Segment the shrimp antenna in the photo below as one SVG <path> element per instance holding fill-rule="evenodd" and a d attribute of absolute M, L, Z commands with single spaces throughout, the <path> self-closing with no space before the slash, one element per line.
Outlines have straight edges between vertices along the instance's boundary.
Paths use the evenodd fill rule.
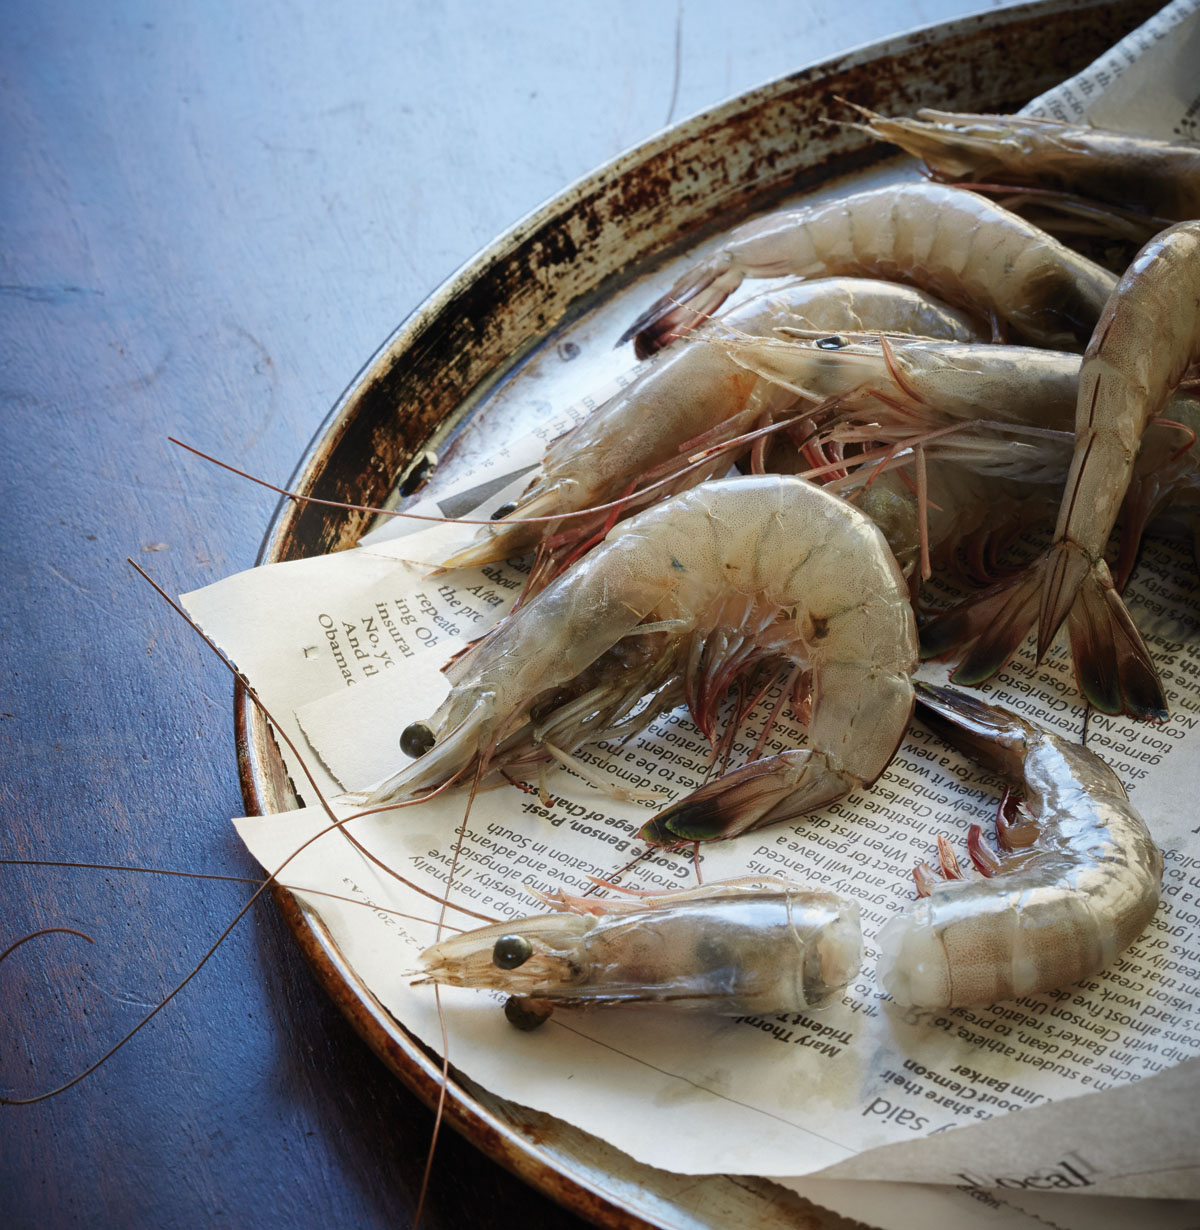
<path fill-rule="evenodd" d="M 434 797 L 452 785 L 456 779 L 452 778 L 435 789 L 413 799 L 395 802 L 360 811 L 339 821 L 303 756 L 291 738 L 273 716 L 262 699 L 246 677 L 226 656 L 183 608 L 135 561 L 127 558 L 128 562 L 156 592 L 188 625 L 241 685 L 253 703 L 271 723 L 275 732 L 297 759 L 321 807 L 333 822 L 331 827 L 339 829 L 357 850 L 372 863 L 407 887 L 440 904 L 446 904 L 443 899 L 401 876 L 371 851 L 355 836 L 344 828 L 349 821 L 414 805 Z M 466 907 L 454 906 L 458 911 L 488 922 L 493 920 Z"/>
<path fill-rule="evenodd" d="M 95 870 L 122 873 L 157 875 L 190 879 L 219 881 L 263 886 L 264 880 L 260 877 L 188 871 L 177 869 L 55 860 L 0 858 L 0 866 L 19 866 L 65 868 L 79 870 Z M 275 886 L 294 892 L 301 892 L 371 909 L 372 911 L 427 924 L 432 922 L 427 918 L 327 890 L 290 885 L 275 878 Z M 33 932 L 13 944 L 0 955 L 0 961 L 25 940 L 44 933 L 73 929 L 53 927 Z M 442 924 L 452 930 L 465 930 L 448 923 Z"/>
<path fill-rule="evenodd" d="M 441 1035 L 442 1049 L 441 1077 L 433 1127 L 413 1223 L 413 1230 L 419 1230 L 432 1170 L 433 1161 L 443 1119 L 449 1076 L 449 1053 L 448 1032 L 440 996 L 440 987 L 434 983 L 434 995 Z M 481 755 L 478 760 L 462 821 L 456 832 L 456 838 L 446 881 L 446 896 L 443 900 L 435 934 L 435 943 L 441 939 L 447 902 L 453 883 L 470 813 L 486 768 L 488 755 Z"/>
<path fill-rule="evenodd" d="M 75 1086 L 100 1067 L 148 1024 L 191 982 L 268 887 L 277 882 L 281 872 L 310 845 L 332 831 L 341 831 L 361 853 L 406 886 L 438 903 L 443 913 L 450 902 L 407 880 L 389 867 L 344 828 L 349 822 L 367 815 L 396 809 L 422 801 L 437 791 L 413 800 L 382 806 L 338 819 L 292 740 L 278 725 L 261 699 L 245 677 L 224 655 L 204 632 L 149 574 L 131 559 L 126 560 L 175 612 L 182 617 L 242 685 L 253 702 L 271 722 L 279 736 L 298 759 L 322 807 L 333 822 L 307 839 L 261 882 L 254 892 L 192 968 L 166 996 L 96 1060 L 71 1079 L 50 1090 L 29 1098 L 14 1098 L 0 1095 L 0 1105 L 30 1105 L 49 1099 Z M 456 905 L 455 910 L 485 922 L 494 921 L 484 914 Z M 8 949 L 6 955 L 26 940 L 22 939 Z"/>
<path fill-rule="evenodd" d="M 629 496 L 578 509 L 531 517 L 507 516 L 502 518 L 472 519 L 411 512 L 326 499 L 303 494 L 277 485 L 217 458 L 172 436 L 167 436 L 168 441 L 203 460 L 250 482 L 263 487 L 295 502 L 383 516 L 442 524 L 495 526 L 499 520 L 506 524 L 525 524 L 556 523 L 625 507 Z M 651 491 L 675 480 L 685 469 L 674 472 L 639 489 L 638 494 Z"/>

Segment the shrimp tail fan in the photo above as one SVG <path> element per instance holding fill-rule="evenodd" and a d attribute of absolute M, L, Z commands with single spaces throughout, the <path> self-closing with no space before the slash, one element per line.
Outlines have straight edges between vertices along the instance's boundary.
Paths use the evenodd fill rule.
<path fill-rule="evenodd" d="M 1018 716 L 986 703 L 977 697 L 949 688 L 918 681 L 914 684 L 917 716 L 941 738 L 991 772 L 1011 780 L 1019 774 L 1034 727 Z"/>
<path fill-rule="evenodd" d="M 636 357 L 645 359 L 704 323 L 741 284 L 744 274 L 726 254 L 704 262 L 686 272 L 671 289 L 633 322 L 617 341 L 617 347 L 633 339 Z"/>
<path fill-rule="evenodd" d="M 819 752 L 808 749 L 796 749 L 759 759 L 724 774 L 675 803 L 644 825 L 639 836 L 650 844 L 667 847 L 688 843 L 728 839 L 767 824 L 789 819 L 836 799 L 858 783 Z"/>
<path fill-rule="evenodd" d="M 1062 615 L 1049 600 L 1043 605 L 1043 615 L 1058 616 L 1058 623 L 1051 624 L 1044 619 L 1038 642 L 1042 644 L 1042 631 L 1051 627 L 1050 637 L 1065 617 L 1067 624 L 1077 682 L 1081 692 L 1098 711 L 1111 714 L 1125 713 L 1136 719 L 1160 722 L 1167 720 L 1169 711 L 1164 689 L 1144 641 L 1115 587 L 1105 562 L 1090 563 L 1073 600 Z M 1077 551 L 1065 543 L 1058 551 Z M 1055 580 L 1054 568 L 1048 571 L 1048 582 Z M 1059 597 L 1057 608 L 1066 604 L 1066 599 Z"/>
<path fill-rule="evenodd" d="M 1038 614 L 1039 597 L 1042 586 L 1042 567 L 1040 562 L 985 590 L 973 599 L 941 612 L 923 622 L 921 628 L 921 651 L 924 659 L 958 657 L 959 663 L 950 677 L 957 683 L 970 686 L 982 683 L 1002 670 L 1032 629 Z"/>
<path fill-rule="evenodd" d="M 1003 669 L 1037 621 L 1039 661 L 1043 658 L 1063 621 L 1067 622 L 1077 683 L 1082 694 L 1098 711 L 1110 714 L 1125 713 L 1139 720 L 1164 721 L 1168 715 L 1166 696 L 1144 641 L 1114 586 L 1105 562 L 1092 562 L 1072 544 L 1061 544 L 1021 573 L 992 587 L 970 601 L 940 613 L 923 623 L 921 630 L 922 655 L 926 658 L 959 657 L 951 677 L 955 683 L 971 686 L 984 682 Z"/>

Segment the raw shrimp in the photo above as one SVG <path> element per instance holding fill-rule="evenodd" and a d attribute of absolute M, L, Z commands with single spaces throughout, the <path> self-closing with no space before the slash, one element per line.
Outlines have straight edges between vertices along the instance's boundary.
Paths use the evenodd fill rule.
<path fill-rule="evenodd" d="M 914 621 L 903 577 L 880 532 L 865 515 L 835 496 L 796 477 L 762 476 L 710 482 L 649 509 L 616 527 L 603 543 L 477 643 L 447 670 L 454 689 L 428 723 L 415 723 L 404 731 L 403 749 L 421 758 L 396 774 L 364 801 L 374 805 L 412 796 L 487 769 L 566 757 L 584 743 L 631 734 L 683 700 L 710 738 L 716 711 L 732 685 L 742 685 L 738 719 L 773 678 L 795 697 L 805 682 L 812 702 L 808 747 L 752 761 L 673 805 L 642 829 L 644 839 L 664 845 L 729 837 L 757 826 L 789 819 L 876 780 L 890 760 L 910 718 L 916 645 Z"/>
<path fill-rule="evenodd" d="M 951 689 L 917 684 L 919 713 L 938 733 L 1024 796 L 1024 816 L 1006 804 L 997 820 L 999 856 L 982 845 L 978 826 L 973 826 L 967 845 L 983 879 L 964 880 L 946 842 L 942 842 L 944 882 L 926 867 L 917 869 L 918 888 L 928 895 L 881 930 L 878 978 L 883 988 L 901 1005 L 932 1008 L 985 1004 L 1058 988 L 1101 971 L 1142 933 L 1158 906 L 1164 858 L 1112 770 L 1091 751 L 1008 712 Z"/>
<path fill-rule="evenodd" d="M 545 1021 L 551 1008 L 651 1004 L 730 1015 L 800 1011 L 828 1004 L 857 974 L 861 964 L 861 935 L 857 903 L 773 877 L 719 882 L 692 889 L 639 896 L 633 901 L 543 895 L 559 912 L 498 923 L 439 942 L 419 955 L 421 977 L 418 982 L 497 990 L 510 994 L 505 1013 L 516 1026 L 529 1029 Z"/>
<path fill-rule="evenodd" d="M 888 118 L 863 110 L 868 121 L 861 126 L 874 137 L 897 145 L 924 162 L 940 181 L 1044 187 L 1162 218 L 1163 224 L 1200 217 L 1200 147 L 1028 116 L 981 115 L 922 110 L 914 117 Z"/>
<path fill-rule="evenodd" d="M 760 424 L 796 400 L 793 394 L 755 379 L 717 345 L 700 344 L 678 348 L 659 359 L 625 389 L 548 446 L 539 475 L 504 519 L 482 530 L 474 543 L 444 562 L 449 569 L 506 559 L 542 542 L 560 558 L 605 528 L 608 511 L 589 518 L 575 516 L 560 524 L 520 520 L 571 513 L 628 496 L 630 512 L 639 505 L 632 488 L 687 465 L 686 445 L 719 430 L 732 437 Z M 740 335 L 766 335 L 783 326 L 837 332 L 868 329 L 966 341 L 979 335 L 967 317 L 921 291 L 884 282 L 845 277 L 796 283 L 755 297 L 729 312 L 723 322 Z M 687 480 L 691 486 L 728 468 L 731 456 L 716 457 L 710 472 L 690 470 Z M 534 588 L 555 570 L 541 568 Z"/>
<path fill-rule="evenodd" d="M 731 357 L 757 374 L 817 403 L 836 403 L 842 418 L 859 420 L 865 410 L 873 421 L 892 422 L 913 433 L 981 419 L 1055 430 L 1069 430 L 1078 390 L 1079 355 L 1026 347 L 844 334 L 817 338 L 777 338 L 729 337 L 722 342 Z"/>
<path fill-rule="evenodd" d="M 1005 323 L 1029 343 L 1056 349 L 1082 349 L 1115 282 L 1114 276 L 1036 227 L 978 195 L 962 189 L 923 183 L 883 188 L 824 203 L 763 216 L 733 231 L 720 251 L 692 268 L 622 336 L 621 341 L 636 338 L 637 353 L 644 355 L 668 345 L 714 311 L 745 277 L 810 276 L 835 273 L 868 275 L 912 283 L 991 320 L 995 329 Z"/>
<path fill-rule="evenodd" d="M 1058 471 L 1061 433 L 1073 431 L 1082 358 L 1076 354 L 1035 348 L 844 333 L 820 338 L 788 335 L 762 339 L 743 335 L 724 336 L 721 343 L 732 358 L 759 375 L 813 401 L 829 405 L 838 422 L 868 422 L 878 425 L 879 435 L 862 439 L 884 444 L 962 423 L 980 428 L 975 434 L 981 442 L 987 438 L 982 426 L 1002 432 L 1005 426 L 1033 429 L 1025 433 L 1008 432 L 993 456 L 979 455 L 979 468 L 1040 481 L 1037 440 L 1046 439 L 1048 471 Z M 1194 416 L 1191 393 L 1172 393 L 1160 410 L 1167 420 Z M 1011 447 L 1015 435 L 1024 434 L 1028 447 L 1024 450 Z"/>
<path fill-rule="evenodd" d="M 927 652 L 964 654 L 954 678 L 970 684 L 984 680 L 1002 668 L 1037 618 L 1039 660 L 1067 619 L 1078 684 L 1089 702 L 1101 711 L 1163 721 L 1167 715 L 1166 696 L 1141 636 L 1114 588 L 1103 554 L 1131 478 L 1143 433 L 1200 354 L 1200 221 L 1174 226 L 1146 245 L 1113 293 L 1081 365 L 1076 411 L 1075 450 L 1051 550 L 1020 576 L 941 618 L 923 632 Z"/>

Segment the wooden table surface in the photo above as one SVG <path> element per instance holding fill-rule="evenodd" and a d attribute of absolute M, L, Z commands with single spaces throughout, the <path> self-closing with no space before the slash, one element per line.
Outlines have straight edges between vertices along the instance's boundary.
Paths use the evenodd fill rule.
<path fill-rule="evenodd" d="M 276 481 L 284 481 L 332 402 L 385 335 L 448 274 L 499 231 L 587 171 L 674 120 L 765 80 L 867 41 L 973 10 L 979 0 L 778 0 L 420 5 L 383 0 L 138 3 L 8 4 L 0 21 L 0 120 L 5 171 L 0 192 L 0 391 L 4 399 L 0 724 L 5 857 L 151 866 L 252 878 L 258 872 L 228 823 L 242 808 L 235 768 L 229 675 L 125 563 L 131 555 L 177 594 L 252 565 L 275 499 L 172 448 L 169 432 Z M 76 1087 L 39 1105 L 0 1108 L 0 1220 L 6 1225 L 411 1225 L 433 1116 L 385 1071 L 317 987 L 269 902 L 257 906 L 192 984 L 122 1051 Z M 80 1072 L 174 986 L 248 897 L 246 885 L 104 871 L 0 867 L 0 949 L 36 927 L 76 927 L 95 939 L 48 935 L 25 944 L 0 967 L 0 1091 L 15 1097 L 47 1090 Z M 580 1224 L 448 1132 L 439 1143 L 424 1225 L 537 1227 Z"/>

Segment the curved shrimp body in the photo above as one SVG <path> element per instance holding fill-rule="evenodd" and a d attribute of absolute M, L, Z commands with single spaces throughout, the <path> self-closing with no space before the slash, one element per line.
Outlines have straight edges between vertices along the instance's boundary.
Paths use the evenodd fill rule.
<path fill-rule="evenodd" d="M 635 902 L 574 899 L 559 912 L 495 924 L 438 943 L 420 954 L 420 981 L 493 990 L 559 1007 L 616 1006 L 639 1003 L 733 1015 L 806 1010 L 826 1004 L 852 980 L 861 965 L 861 935 L 857 905 L 827 892 L 810 890 L 781 880 L 714 883 L 701 888 L 644 897 Z M 543 1009 L 522 1017 L 509 1009 L 509 1020 L 539 1025 L 548 1014 Z"/>
<path fill-rule="evenodd" d="M 914 117 L 887 118 L 868 112 L 863 128 L 874 136 L 897 145 L 924 162 L 940 178 L 956 181 L 1044 187 L 1156 215 L 1167 220 L 1186 220 L 1200 215 L 1200 149 L 1193 145 L 1177 144 L 1108 130 L 1073 125 L 1046 118 L 956 113 L 922 110 Z"/>
<path fill-rule="evenodd" d="M 796 400 L 788 391 L 759 381 L 716 345 L 681 346 L 659 359 L 625 389 L 548 446 L 539 475 L 507 517 L 482 530 L 473 544 L 444 562 L 446 567 L 470 566 L 512 557 L 550 537 L 572 545 L 589 539 L 606 521 L 605 511 L 592 518 L 575 516 L 560 525 L 520 520 L 576 512 L 628 496 L 632 487 L 687 464 L 685 447 L 723 428 L 730 437 L 759 424 Z M 794 284 L 757 296 L 727 313 L 722 322 L 741 335 L 766 335 L 785 327 L 836 332 L 869 329 L 964 341 L 979 335 L 968 316 L 913 288 L 864 279 L 829 278 Z M 730 456 L 715 460 L 713 473 L 728 468 Z M 694 471 L 688 477 L 692 486 L 711 475 Z"/>
<path fill-rule="evenodd" d="M 1130 480 L 1144 431 L 1200 355 L 1200 221 L 1182 223 L 1163 232 L 1143 248 L 1114 291 L 1085 355 L 1080 372 L 1075 431 L 1075 452 L 1056 530 L 1053 561 L 1047 570 L 1039 622 L 1039 652 L 1044 652 L 1073 605 L 1077 590 L 1102 557 Z"/>
<path fill-rule="evenodd" d="M 819 806 L 877 778 L 892 756 L 910 716 L 916 653 L 915 627 L 903 578 L 879 531 L 865 515 L 831 494 L 798 478 L 759 476 L 711 482 L 655 506 L 617 526 L 602 544 L 496 627 L 447 672 L 455 687 L 431 720 L 406 730 L 405 746 L 425 754 L 376 790 L 370 802 L 389 802 L 486 769 L 535 761 L 598 740 L 634 732 L 685 699 L 703 729 L 712 732 L 713 716 L 732 684 L 754 678 L 757 685 L 775 675 L 794 691 L 800 680 L 811 680 L 810 747 L 754 761 L 679 802 L 648 825 L 644 837 L 664 844 L 721 838 Z"/>
<path fill-rule="evenodd" d="M 920 717 L 952 743 L 1023 794 L 1028 817 L 1011 827 L 1001 816 L 997 831 L 1004 851 L 997 857 L 980 844 L 976 827 L 968 843 L 983 878 L 938 880 L 929 873 L 917 878 L 929 894 L 881 930 L 879 983 L 901 1005 L 930 1008 L 984 1004 L 1058 988 L 1099 972 L 1140 935 L 1157 909 L 1164 858 L 1112 770 L 1092 752 L 1013 715 L 950 689 L 917 685 Z M 951 876 L 959 874 L 952 855 L 942 861 Z"/>
<path fill-rule="evenodd" d="M 1083 349 L 1116 279 L 1112 274 L 1064 246 L 1045 232 L 974 193 L 957 188 L 923 183 L 882 188 L 826 203 L 764 216 L 735 230 L 719 252 L 696 266 L 627 330 L 621 341 L 636 338 L 637 353 L 645 355 L 672 342 L 717 308 L 745 277 L 818 276 L 825 274 L 859 274 L 915 284 L 1011 329 L 1032 344 L 1057 349 Z"/>

